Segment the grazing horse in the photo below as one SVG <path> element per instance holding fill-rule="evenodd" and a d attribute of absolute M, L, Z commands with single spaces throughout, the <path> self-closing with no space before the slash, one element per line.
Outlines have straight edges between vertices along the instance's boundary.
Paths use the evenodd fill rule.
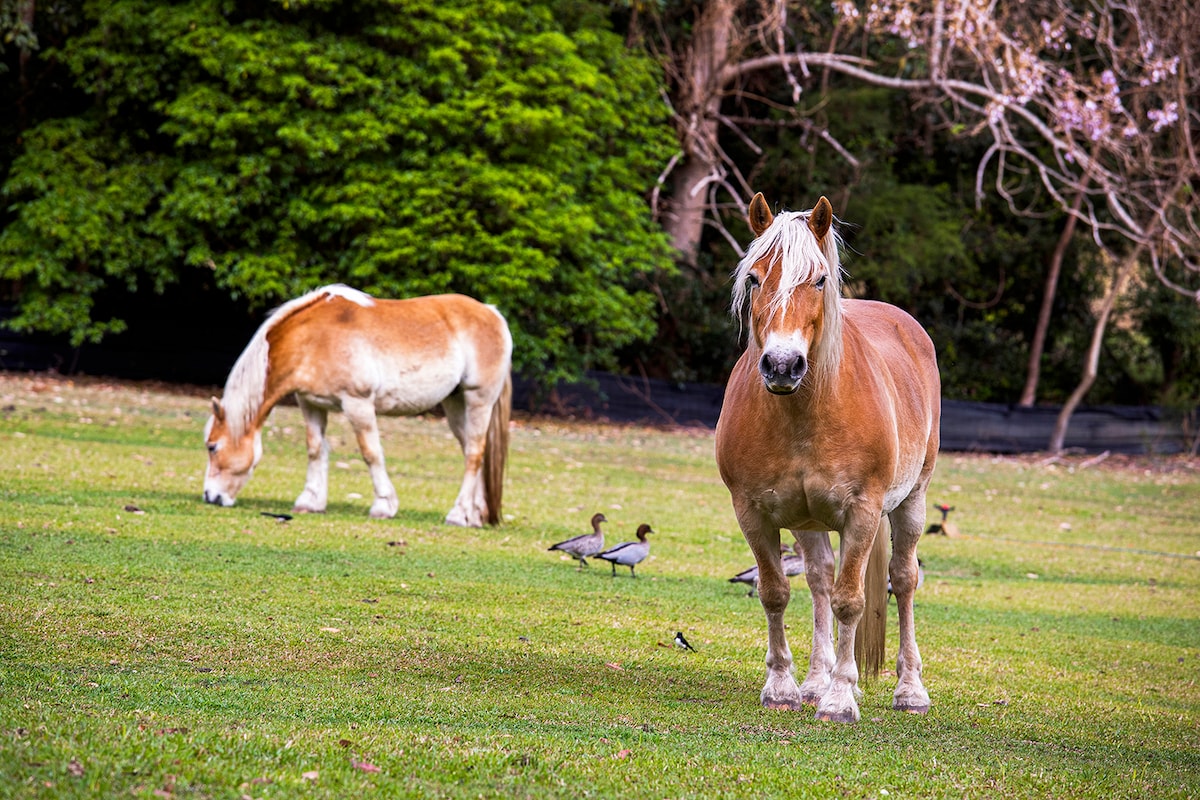
<path fill-rule="evenodd" d="M 376 415 L 416 415 L 440 404 L 465 456 L 465 473 L 456 502 L 446 518 L 448 524 L 477 527 L 499 522 L 511 405 L 511 336 L 505 320 L 496 309 L 465 296 L 452 294 L 397 300 L 378 300 L 346 286 L 332 284 L 285 303 L 265 320 L 232 368 L 221 401 L 214 397 L 205 435 L 210 459 L 204 485 L 204 501 L 230 507 L 262 456 L 261 429 L 272 407 L 293 392 L 306 425 L 308 460 L 306 483 L 293 508 L 298 512 L 324 512 L 327 503 L 329 446 L 324 435 L 329 411 L 342 411 L 352 427 L 375 488 L 370 516 L 388 519 L 396 514 L 400 502 L 386 471 Z"/>
<path fill-rule="evenodd" d="M 740 526 L 759 567 L 759 591 L 768 626 L 767 675 L 761 698 L 763 706 L 799 710 L 804 704 L 815 705 L 817 719 L 856 723 L 859 668 L 877 674 L 883 658 L 888 571 L 897 600 L 900 639 L 894 709 L 924 714 L 930 706 L 914 632 L 913 599 L 918 573 L 916 550 L 924 519 L 925 498 L 939 448 L 940 380 L 931 338 L 912 317 L 890 304 L 842 298 L 839 244 L 830 203 L 823 196 L 811 211 L 773 214 L 760 193 L 749 207 L 749 224 L 756 237 L 736 270 L 732 309 L 748 321 L 748 344 L 729 378 L 716 434 L 716 458 Z M 791 592 L 780 559 L 780 529 L 790 529 L 804 558 L 813 600 L 814 626 L 810 665 L 804 681 L 797 686 L 783 619 Z M 829 533 L 839 531 L 840 566 L 836 578 Z M 886 565 L 889 521 L 893 551 Z M 838 620 L 836 651 L 831 616 Z"/>

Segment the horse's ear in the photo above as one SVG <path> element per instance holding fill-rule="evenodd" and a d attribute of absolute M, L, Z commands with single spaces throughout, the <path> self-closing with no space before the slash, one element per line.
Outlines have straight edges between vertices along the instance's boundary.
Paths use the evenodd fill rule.
<path fill-rule="evenodd" d="M 830 203 L 826 197 L 822 195 L 808 217 L 808 225 L 813 234 L 819 239 L 823 239 L 826 235 L 831 227 L 833 216 L 832 208 Z"/>
<path fill-rule="evenodd" d="M 753 198 L 749 207 L 749 224 L 755 236 L 759 236 L 773 223 L 774 217 L 763 195 L 760 191 Z"/>
<path fill-rule="evenodd" d="M 213 396 L 211 400 L 212 404 L 213 417 L 219 422 L 224 422 L 224 409 L 219 399 Z"/>

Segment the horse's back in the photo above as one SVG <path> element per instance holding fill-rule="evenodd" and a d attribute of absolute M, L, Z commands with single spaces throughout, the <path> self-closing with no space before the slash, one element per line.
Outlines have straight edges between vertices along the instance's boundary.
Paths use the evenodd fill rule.
<path fill-rule="evenodd" d="M 344 394 L 375 397 L 378 410 L 383 413 L 417 413 L 432 407 L 461 385 L 498 384 L 507 378 L 511 360 L 511 337 L 502 315 L 494 308 L 462 294 L 446 294 L 394 300 L 376 298 L 369 306 L 335 296 L 307 307 L 279 322 L 269 334 L 271 369 L 278 379 L 294 384 L 294 390 L 333 407 L 333 399 Z"/>

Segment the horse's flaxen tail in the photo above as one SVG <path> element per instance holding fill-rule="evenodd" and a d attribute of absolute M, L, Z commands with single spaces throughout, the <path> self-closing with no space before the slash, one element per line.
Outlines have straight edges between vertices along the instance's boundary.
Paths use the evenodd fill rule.
<path fill-rule="evenodd" d="M 882 516 L 868 560 L 864 580 L 865 603 L 863 614 L 855 634 L 855 659 L 861 675 L 870 678 L 877 678 L 884 662 L 888 603 L 887 587 L 888 581 L 888 556 L 890 537 L 890 525 L 887 516 Z"/>
<path fill-rule="evenodd" d="M 500 395 L 493 407 L 488 430 L 484 454 L 483 473 L 485 498 L 487 505 L 487 523 L 493 525 L 500 523 L 504 479 L 509 443 L 509 426 L 512 402 L 512 381 L 510 373 L 506 378 Z"/>

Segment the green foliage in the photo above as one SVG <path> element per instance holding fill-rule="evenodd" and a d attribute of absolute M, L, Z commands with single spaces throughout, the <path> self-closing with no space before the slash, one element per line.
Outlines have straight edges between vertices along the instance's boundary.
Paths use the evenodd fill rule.
<path fill-rule="evenodd" d="M 259 308 L 325 282 L 342 281 L 384 296 L 460 291 L 499 305 L 514 331 L 517 367 L 548 381 L 612 364 L 615 350 L 654 331 L 644 275 L 669 267 L 669 252 L 642 199 L 672 143 L 651 62 L 628 52 L 593 7 L 583 2 L 556 16 L 553 2 L 302 2 L 229 4 L 214 0 L 170 4 L 125 0 L 88 5 L 92 28 L 68 42 L 60 54 L 93 98 L 86 114 L 45 122 L 33 130 L 3 189 L 15 217 L 0 235 L 1 277 L 20 282 L 18 329 L 68 332 L 77 343 L 120 329 L 120 320 L 92 320 L 91 299 L 103 287 L 160 290 L 183 270 L 211 270 L 219 287 Z"/>

